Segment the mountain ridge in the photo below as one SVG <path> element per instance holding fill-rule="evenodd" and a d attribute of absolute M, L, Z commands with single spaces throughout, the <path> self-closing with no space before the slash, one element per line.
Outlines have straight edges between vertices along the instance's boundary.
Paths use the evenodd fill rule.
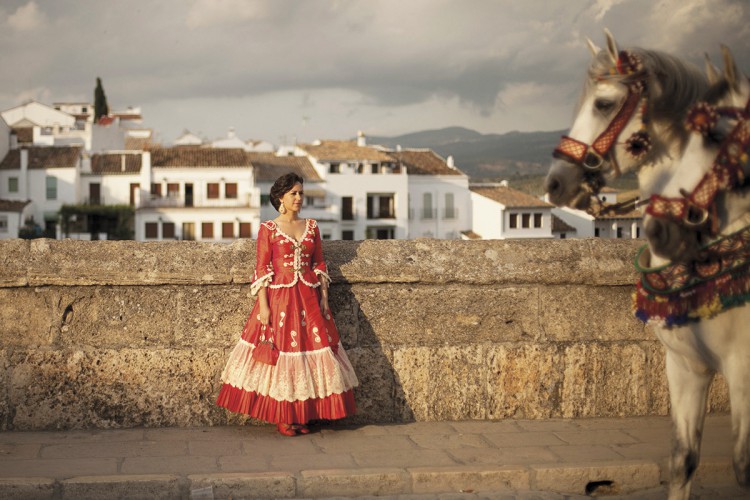
<path fill-rule="evenodd" d="M 511 177 L 537 176 L 547 174 L 552 152 L 565 130 L 527 132 L 513 131 L 502 134 L 484 134 L 465 127 L 455 126 L 436 129 L 419 131 L 390 137 L 382 136 L 367 136 L 367 144 L 376 144 L 394 149 L 400 146 L 406 149 L 413 148 L 428 148 L 445 158 L 453 156 L 456 167 L 468 175 L 472 181 L 484 181 L 505 179 Z"/>

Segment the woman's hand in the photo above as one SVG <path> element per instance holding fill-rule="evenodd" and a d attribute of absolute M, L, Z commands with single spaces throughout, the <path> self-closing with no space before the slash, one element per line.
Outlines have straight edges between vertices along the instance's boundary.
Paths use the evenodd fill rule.
<path fill-rule="evenodd" d="M 330 316 L 330 310 L 327 296 L 322 296 L 320 300 L 320 306 L 321 312 L 324 318 L 328 319 Z"/>
<path fill-rule="evenodd" d="M 261 324 L 265 326 L 269 324 L 271 312 L 269 308 L 261 306 L 259 310 L 258 318 Z"/>

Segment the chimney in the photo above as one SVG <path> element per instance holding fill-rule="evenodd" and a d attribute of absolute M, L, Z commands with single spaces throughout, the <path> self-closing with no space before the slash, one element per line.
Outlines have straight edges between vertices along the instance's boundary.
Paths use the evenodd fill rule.
<path fill-rule="evenodd" d="M 10 149 L 17 149 L 18 147 L 18 142 L 17 133 L 13 130 L 10 135 Z"/>
<path fill-rule="evenodd" d="M 366 138 L 364 132 L 360 131 L 358 131 L 357 138 L 357 145 L 358 147 L 362 147 L 366 146 Z"/>
<path fill-rule="evenodd" d="M 19 187 L 19 195 L 22 200 L 29 199 L 28 192 L 28 178 L 29 156 L 29 150 L 26 148 L 22 148 L 20 151 L 20 164 Z"/>
<path fill-rule="evenodd" d="M 449 168 L 454 169 L 455 169 L 454 159 L 452 155 L 449 155 L 447 158 L 446 163 Z"/>
<path fill-rule="evenodd" d="M 121 172 L 126 172 L 126 158 L 124 153 L 122 154 L 121 155 Z"/>
<path fill-rule="evenodd" d="M 235 128 L 234 127 L 230 127 L 228 130 L 228 134 L 227 135 L 228 139 L 232 139 L 236 138 Z"/>

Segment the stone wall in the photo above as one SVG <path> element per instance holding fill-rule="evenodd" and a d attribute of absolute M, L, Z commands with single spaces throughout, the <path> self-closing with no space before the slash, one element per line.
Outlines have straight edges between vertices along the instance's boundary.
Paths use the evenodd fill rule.
<path fill-rule="evenodd" d="M 326 242 L 324 248 L 332 276 L 331 306 L 362 387 L 355 392 L 360 412 L 350 423 L 482 419 L 664 415 L 669 413 L 663 349 L 652 333 L 630 316 L 630 297 L 636 277 L 631 261 L 639 243 L 613 240 L 460 241 L 414 240 L 402 241 Z M 254 241 L 241 241 L 228 245 L 187 242 L 150 243 L 13 240 L 0 243 L 0 430 L 219 425 L 244 421 L 213 405 L 219 386 L 219 374 L 253 303 L 248 288 L 254 265 Z M 711 410 L 728 411 L 727 388 L 721 380 L 711 389 Z"/>

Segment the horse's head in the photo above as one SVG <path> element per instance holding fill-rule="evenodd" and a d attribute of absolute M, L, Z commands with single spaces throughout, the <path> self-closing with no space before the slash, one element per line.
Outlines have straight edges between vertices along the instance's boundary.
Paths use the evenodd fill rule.
<path fill-rule="evenodd" d="M 589 46 L 593 55 L 576 115 L 569 134 L 563 137 L 557 148 L 545 184 L 550 201 L 557 205 L 583 209 L 588 208 L 592 199 L 606 183 L 606 175 L 636 170 L 668 152 L 673 141 L 683 143 L 682 122 L 685 111 L 706 88 L 705 78 L 695 69 L 666 54 L 636 48 L 619 51 L 612 34 L 605 30 L 608 48 L 600 50 L 589 40 Z"/>
<path fill-rule="evenodd" d="M 693 132 L 682 156 L 675 166 L 661 194 L 652 197 L 644 221 L 644 228 L 652 255 L 673 261 L 689 261 L 701 258 L 701 248 L 717 235 L 732 232 L 750 223 L 742 217 L 750 212 L 750 198 L 746 179 L 750 179 L 750 91 L 748 79 L 739 73 L 729 49 L 722 47 L 724 66 L 723 74 L 719 75 L 709 64 L 709 79 L 712 83 L 703 100 L 688 113 L 687 128 Z"/>

